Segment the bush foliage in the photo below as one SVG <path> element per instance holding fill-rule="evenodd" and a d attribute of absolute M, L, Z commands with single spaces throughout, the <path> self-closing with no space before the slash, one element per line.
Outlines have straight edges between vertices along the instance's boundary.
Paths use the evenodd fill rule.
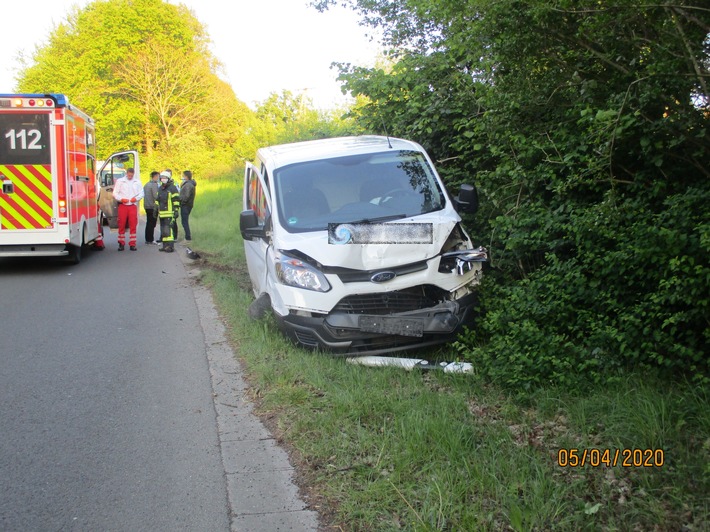
<path fill-rule="evenodd" d="M 405 0 L 396 4 L 386 0 L 351 0 L 350 5 L 364 14 L 368 22 L 381 27 L 392 49 L 392 63 L 387 69 L 341 66 L 341 79 L 362 101 L 354 113 L 368 130 L 415 138 L 433 154 L 449 187 L 475 178 L 482 200 L 481 212 L 468 223 L 476 241 L 489 247 L 492 268 L 481 291 L 484 311 L 477 327 L 463 336 L 457 346 L 460 354 L 490 376 L 509 385 L 527 387 L 550 382 L 574 386 L 587 382 L 605 382 L 632 368 L 652 368 L 669 376 L 685 374 L 707 384 L 710 373 L 708 347 L 710 163 L 707 124 L 710 113 L 708 102 L 710 10 L 690 1 L 662 6 L 648 1 L 582 2 L 559 0 L 550 2 Z"/>

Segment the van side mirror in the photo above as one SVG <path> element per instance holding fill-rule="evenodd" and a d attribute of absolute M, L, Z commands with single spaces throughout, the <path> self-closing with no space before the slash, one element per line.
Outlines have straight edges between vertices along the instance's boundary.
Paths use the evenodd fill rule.
<path fill-rule="evenodd" d="M 254 210 L 245 210 L 240 213 L 240 218 L 239 222 L 241 234 L 244 240 L 252 240 L 256 238 L 266 238 L 266 233 L 265 226 L 260 226 L 258 218 Z"/>
<path fill-rule="evenodd" d="M 458 195 L 454 202 L 455 206 L 458 211 L 473 214 L 477 212 L 479 204 L 477 191 L 474 185 L 468 184 L 462 184 Z"/>

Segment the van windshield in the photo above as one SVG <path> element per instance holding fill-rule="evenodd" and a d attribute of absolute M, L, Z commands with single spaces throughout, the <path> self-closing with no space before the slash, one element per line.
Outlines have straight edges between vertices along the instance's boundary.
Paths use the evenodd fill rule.
<path fill-rule="evenodd" d="M 274 184 L 281 225 L 289 232 L 300 232 L 326 230 L 329 223 L 347 223 L 367 221 L 378 221 L 415 216 L 442 209 L 445 204 L 444 194 L 432 169 L 422 154 L 416 151 L 401 150 L 317 160 L 288 165 L 274 171 Z"/>

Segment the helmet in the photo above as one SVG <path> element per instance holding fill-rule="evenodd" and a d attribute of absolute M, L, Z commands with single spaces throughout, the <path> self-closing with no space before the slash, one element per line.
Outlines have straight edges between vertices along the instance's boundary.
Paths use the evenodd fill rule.
<path fill-rule="evenodd" d="M 164 171 L 160 173 L 160 178 L 166 178 L 171 179 L 171 173 L 168 171 Z"/>

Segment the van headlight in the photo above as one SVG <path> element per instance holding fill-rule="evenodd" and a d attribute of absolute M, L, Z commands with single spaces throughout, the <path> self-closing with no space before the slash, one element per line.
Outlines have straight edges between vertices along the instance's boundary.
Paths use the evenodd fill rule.
<path fill-rule="evenodd" d="M 321 292 L 325 292 L 330 291 L 331 287 L 323 273 L 310 265 L 292 257 L 284 256 L 280 256 L 275 263 L 276 275 L 279 281 L 283 284 L 299 288 Z"/>

